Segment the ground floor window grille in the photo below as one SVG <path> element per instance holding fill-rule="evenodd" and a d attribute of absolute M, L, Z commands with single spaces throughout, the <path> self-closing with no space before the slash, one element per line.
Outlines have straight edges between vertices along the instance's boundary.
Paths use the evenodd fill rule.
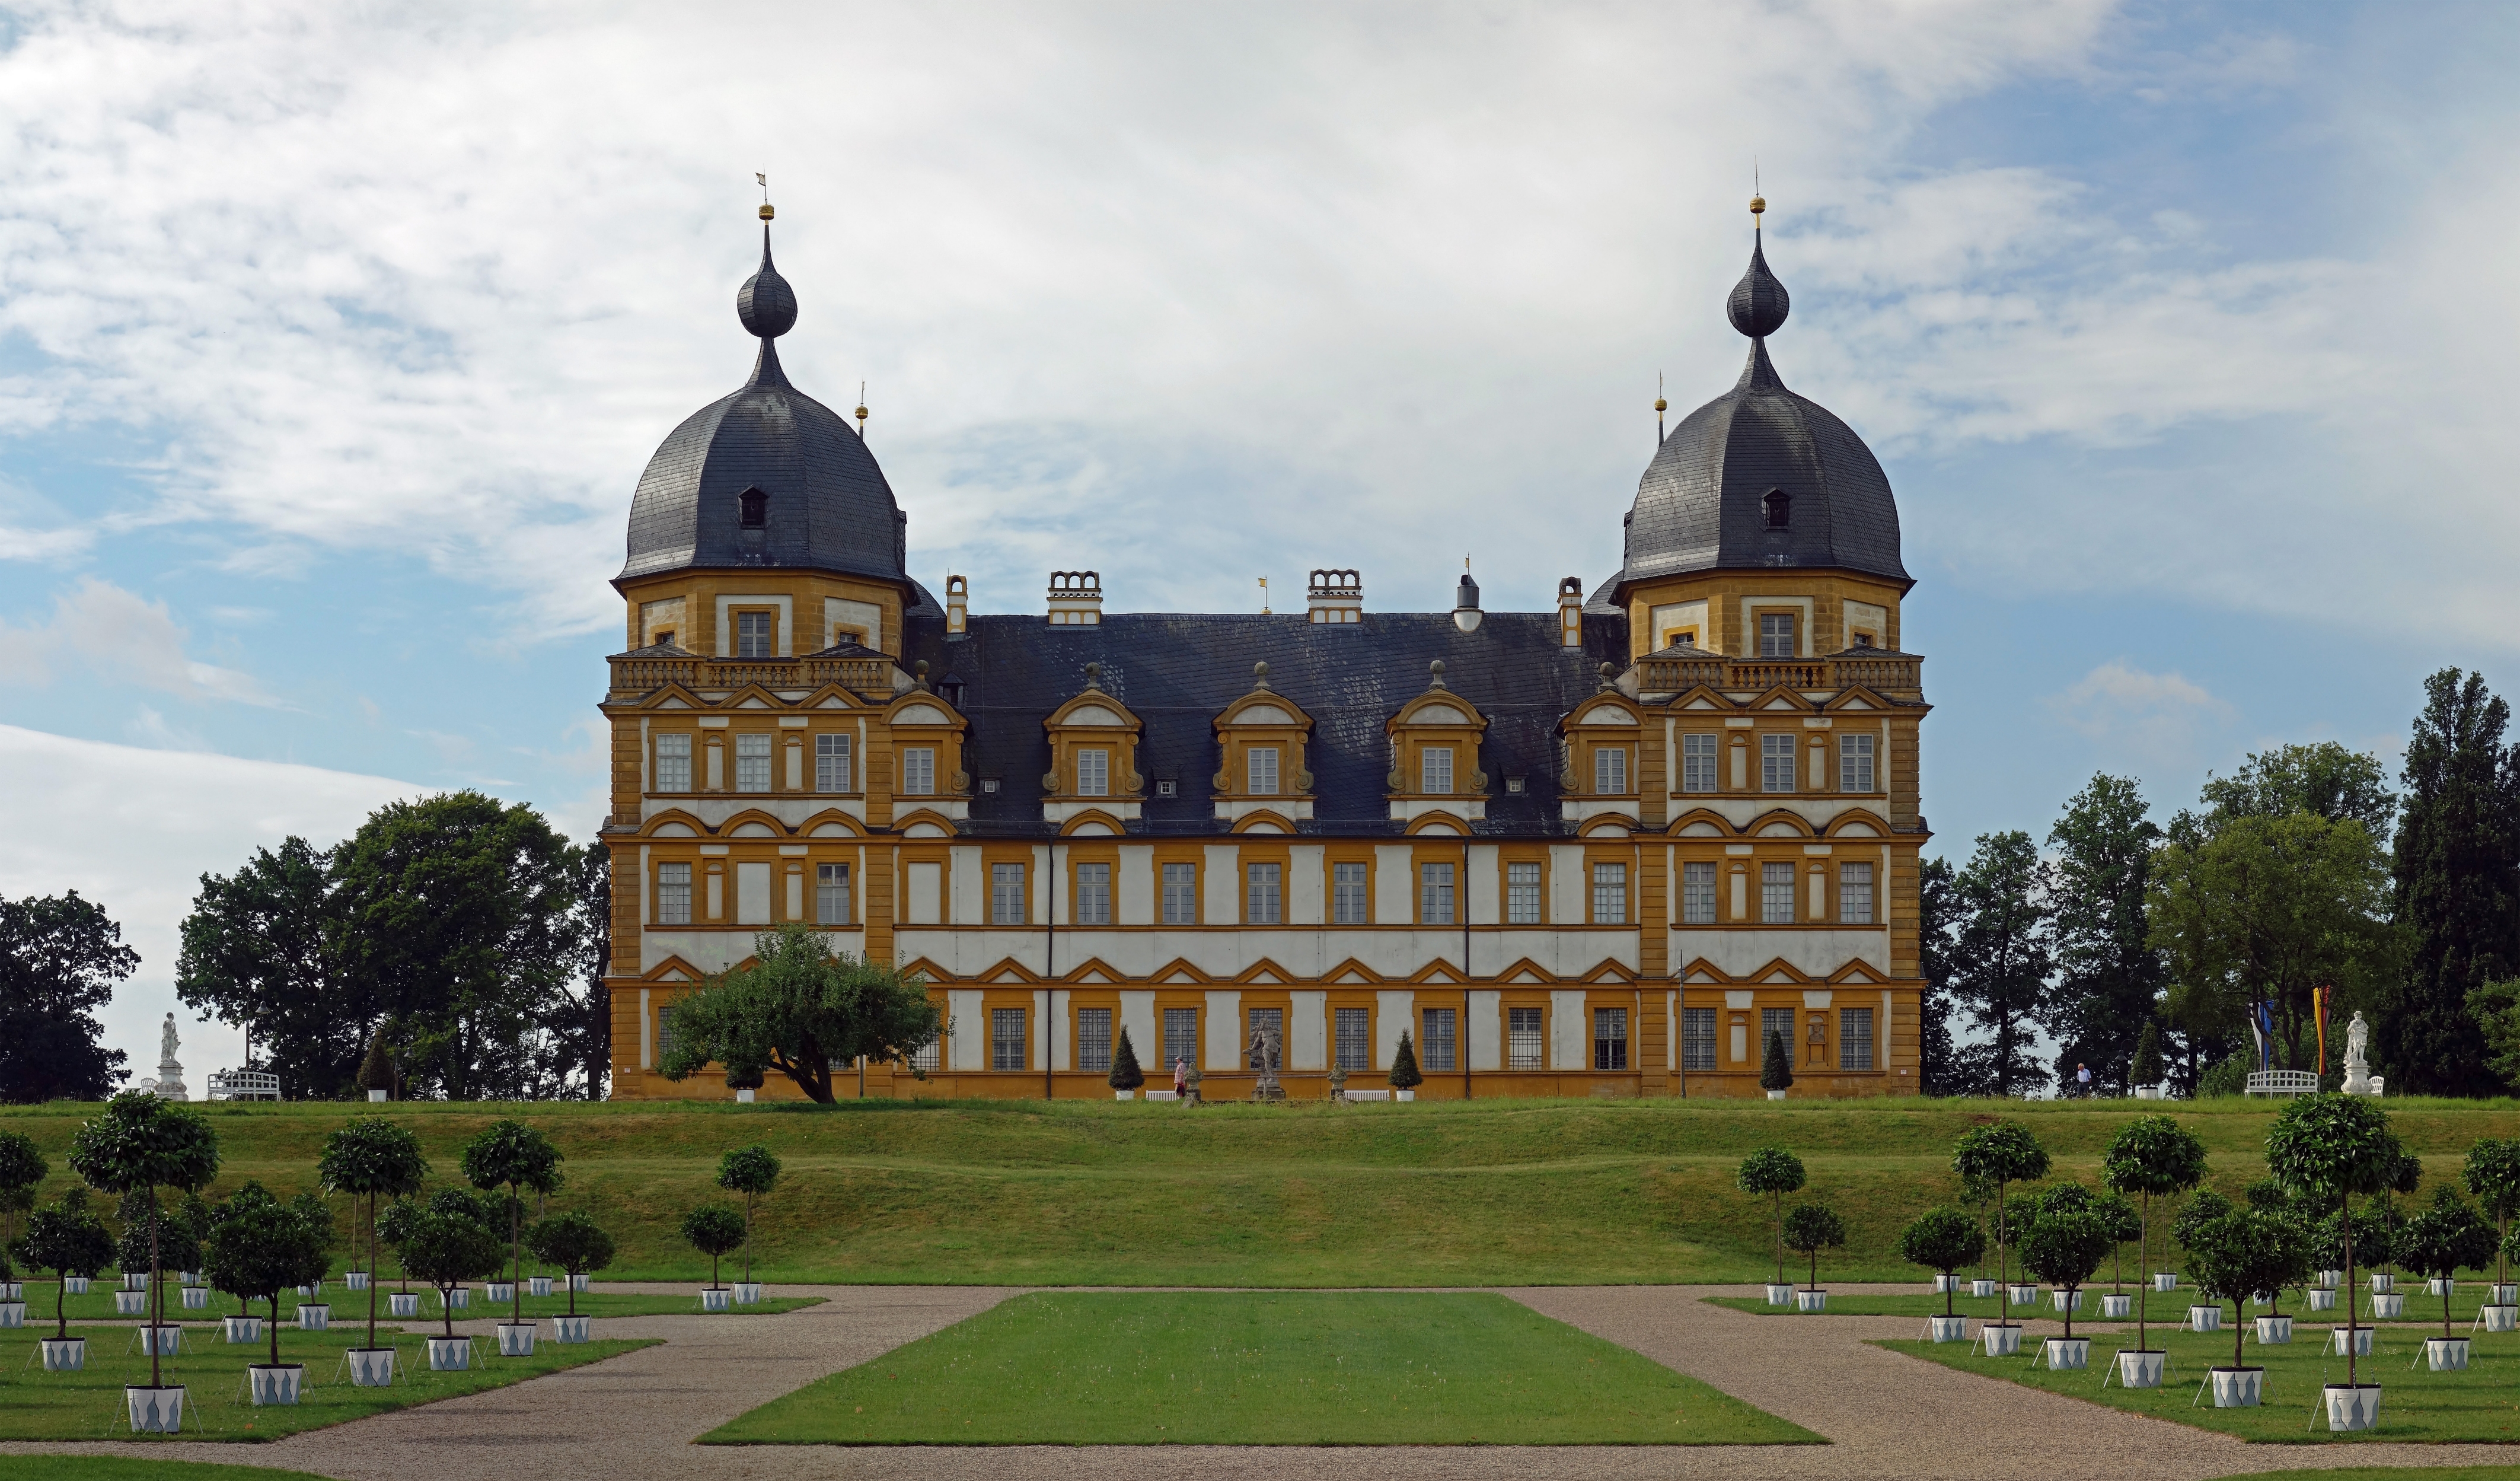
<path fill-rule="evenodd" d="M 1619 1008 L 1595 1009 L 1594 1047 L 1594 1067 L 1597 1071 L 1625 1070 L 1628 1066 L 1627 1010 Z"/>
<path fill-rule="evenodd" d="M 1761 1010 L 1761 1033 L 1759 1044 L 1755 1045 L 1753 1058 L 1763 1064 L 1767 1042 L 1771 1036 L 1781 1035 L 1788 1063 L 1793 1063 L 1796 1055 L 1796 1034 L 1795 1011 L 1790 1008 L 1767 1008 Z"/>
<path fill-rule="evenodd" d="M 913 1068 L 924 1072 L 935 1072 L 941 1068 L 943 1037 L 941 1029 L 938 1038 L 914 1051 L 910 1056 L 910 1062 Z"/>
<path fill-rule="evenodd" d="M 851 923 L 851 896 L 848 865 L 843 864 L 821 864 L 817 866 L 816 923 L 826 926 L 845 926 Z"/>
<path fill-rule="evenodd" d="M 1682 1063 L 1685 1071 L 1714 1071 L 1717 1067 L 1717 1041 L 1718 1011 L 1712 1008 L 1684 1008 L 1683 1013 L 1682 1036 Z"/>
<path fill-rule="evenodd" d="M 1162 1071 L 1168 1076 L 1177 1062 L 1183 1062 L 1192 1068 L 1199 1064 L 1197 1041 L 1197 1010 L 1193 1008 L 1165 1008 L 1162 1014 L 1163 1050 Z"/>
<path fill-rule="evenodd" d="M 1339 1008 L 1334 1010 L 1336 1068 L 1352 1072 L 1372 1069 L 1370 1010 L 1363 1008 Z"/>
<path fill-rule="evenodd" d="M 1870 1071 L 1873 1067 L 1873 1010 L 1869 1008 L 1849 1008 L 1840 1010 L 1839 1068 L 1846 1070 Z"/>
<path fill-rule="evenodd" d="M 1452 1008 L 1430 1008 L 1423 1011 L 1423 1030 L 1421 1042 L 1418 1046 L 1420 1069 L 1427 1071 L 1449 1072 L 1457 1070 L 1457 1010 Z"/>
<path fill-rule="evenodd" d="M 1544 1010 L 1537 1007 L 1508 1008 L 1508 1068 L 1517 1070 L 1544 1068 Z"/>
<path fill-rule="evenodd" d="M 663 1065 L 672 1052 L 674 1047 L 673 1021 L 675 1010 L 671 1005 L 657 1008 L 657 1029 L 656 1041 L 658 1066 Z"/>
<path fill-rule="evenodd" d="M 1284 1057 L 1283 1035 L 1283 1010 L 1276 1008 L 1253 1008 L 1248 1010 L 1248 1025 L 1251 1032 L 1246 1041 L 1248 1068 L 1255 1070 L 1263 1069 L 1262 1049 L 1253 1042 L 1260 1038 L 1263 1031 L 1278 1043 L 1282 1069 Z"/>
<path fill-rule="evenodd" d="M 1026 1010 L 1019 1008 L 991 1009 L 991 1035 L 992 1070 L 1020 1071 L 1028 1068 L 1025 1029 Z"/>
<path fill-rule="evenodd" d="M 1079 1009 L 1077 1020 L 1078 1051 L 1078 1069 L 1090 1072 L 1107 1072 L 1111 1067 L 1113 1050 L 1112 1010 L 1105 1008 Z"/>

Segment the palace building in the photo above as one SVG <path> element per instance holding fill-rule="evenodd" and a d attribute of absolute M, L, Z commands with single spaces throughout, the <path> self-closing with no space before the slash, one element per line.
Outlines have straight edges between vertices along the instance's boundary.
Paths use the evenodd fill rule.
<path fill-rule="evenodd" d="M 1664 436 L 1626 516 L 1622 566 L 1591 591 L 1570 576 L 1544 611 L 1489 611 L 1466 574 L 1453 612 L 1377 613 L 1356 570 L 1316 570 L 1302 615 L 1109 612 L 1096 572 L 1054 572 L 1029 605 L 946 576 L 941 600 L 909 572 L 906 513 L 857 427 L 789 384 L 776 350 L 798 306 L 764 247 L 736 305 L 759 348 L 750 378 L 667 436 L 637 485 L 621 574 L 625 649 L 609 659 L 614 1097 L 727 1097 L 722 1077 L 661 1078 L 677 995 L 751 957 L 754 935 L 783 922 L 812 923 L 843 949 L 922 973 L 951 1027 L 917 1068 L 865 1067 L 866 1093 L 1100 1097 L 1124 1030 L 1155 1089 L 1188 1060 L 1211 1100 L 1249 1095 L 1255 1031 L 1278 1040 L 1289 1097 L 1381 1086 L 1405 1032 L 1425 1077 L 1419 1096 L 1756 1096 L 1764 1041 L 1780 1033 L 1795 1058 L 1793 1097 L 1915 1093 L 1919 1022 L 1919 658 L 1901 649 L 1901 604 L 1909 589 L 1892 491 L 1874 456 L 1841 419 L 1785 387 L 1768 351 L 1789 304 L 1757 241 L 1727 310 L 1751 346 L 1737 381 Z"/>

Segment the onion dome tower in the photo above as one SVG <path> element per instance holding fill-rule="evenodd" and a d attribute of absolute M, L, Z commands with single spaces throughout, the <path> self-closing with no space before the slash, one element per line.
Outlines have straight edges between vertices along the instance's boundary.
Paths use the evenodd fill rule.
<path fill-rule="evenodd" d="M 616 582 L 695 568 L 773 568 L 827 572 L 911 584 L 905 568 L 906 521 L 877 461 L 841 415 L 793 388 L 781 366 L 775 341 L 794 326 L 799 310 L 794 293 L 773 262 L 770 238 L 771 206 L 762 205 L 763 251 L 757 270 L 738 291 L 736 311 L 744 330 L 760 341 L 753 372 L 742 388 L 686 418 L 654 452 L 638 485 L 629 521 L 626 563 Z"/>
<path fill-rule="evenodd" d="M 1767 264 L 1756 223 L 1752 257 L 1726 303 L 1729 320 L 1753 345 L 1734 388 L 1687 415 L 1663 440 L 1642 478 L 1627 523 L 1623 565 L 1607 595 L 1616 604 L 1635 583 L 1719 569 L 1787 568 L 1840 570 L 1892 580 L 1903 590 L 1913 583 L 1901 563 L 1899 523 L 1892 491 L 1879 464 L 1861 439 L 1832 412 L 1785 388 L 1770 357 L 1767 341 L 1785 324 L 1790 297 Z M 1754 223 L 1765 208 L 1764 199 L 1752 200 Z"/>

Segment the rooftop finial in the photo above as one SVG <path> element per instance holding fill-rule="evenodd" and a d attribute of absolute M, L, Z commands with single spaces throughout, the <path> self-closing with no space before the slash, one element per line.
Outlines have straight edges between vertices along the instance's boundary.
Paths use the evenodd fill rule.
<path fill-rule="evenodd" d="M 854 412 L 858 425 L 858 431 L 863 443 L 866 424 L 870 411 L 865 403 L 865 393 L 866 383 L 862 378 L 860 398 Z"/>
<path fill-rule="evenodd" d="M 759 218 L 766 222 L 775 218 L 775 208 L 769 201 L 766 185 L 766 173 L 756 172 L 756 180 L 762 187 L 764 194 L 764 200 L 758 211 Z"/>
<path fill-rule="evenodd" d="M 1754 215 L 1754 245 L 1751 262 L 1728 299 L 1728 318 L 1738 332 L 1757 341 L 1773 334 L 1786 321 L 1790 304 L 1789 296 L 1765 263 L 1762 240 L 1756 224 L 1766 206 L 1763 198 L 1754 196 L 1751 205 Z"/>
<path fill-rule="evenodd" d="M 765 201 L 759 211 L 763 224 L 763 250 L 759 268 L 740 287 L 738 301 L 739 317 L 746 331 L 765 341 L 773 340 L 791 329 L 797 317 L 797 303 L 791 288 L 777 271 L 772 258 L 769 223 L 774 213 L 766 198 L 766 178 L 757 173 L 765 188 Z"/>
<path fill-rule="evenodd" d="M 1664 373 L 1657 371 L 1657 395 L 1653 405 L 1657 418 L 1657 445 L 1665 439 L 1664 417 L 1668 404 L 1664 394 Z"/>
<path fill-rule="evenodd" d="M 1442 659 L 1430 661 L 1430 689 L 1442 689 L 1447 688 L 1444 677 L 1446 666 Z"/>
<path fill-rule="evenodd" d="M 1266 661 L 1254 663 L 1253 670 L 1255 690 L 1270 690 L 1269 676 L 1270 667 Z"/>
<path fill-rule="evenodd" d="M 1085 667 L 1086 688 L 1090 691 L 1101 691 L 1101 682 L 1102 665 L 1098 662 L 1089 662 Z"/>
<path fill-rule="evenodd" d="M 1759 232 L 1766 206 L 1760 185 L 1758 161 L 1754 155 L 1754 194 L 1749 204 L 1749 208 L 1754 219 L 1754 236 Z"/>

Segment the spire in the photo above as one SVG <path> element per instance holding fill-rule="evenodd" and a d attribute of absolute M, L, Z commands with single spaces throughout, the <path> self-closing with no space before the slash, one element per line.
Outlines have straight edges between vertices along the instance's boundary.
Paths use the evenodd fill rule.
<path fill-rule="evenodd" d="M 1754 248 L 1750 264 L 1728 298 L 1728 315 L 1732 326 L 1743 335 L 1758 340 L 1773 334 L 1786 321 L 1790 304 L 1789 296 L 1765 263 L 1760 218 L 1767 207 L 1763 197 L 1754 196 L 1750 204 L 1754 219 Z"/>

